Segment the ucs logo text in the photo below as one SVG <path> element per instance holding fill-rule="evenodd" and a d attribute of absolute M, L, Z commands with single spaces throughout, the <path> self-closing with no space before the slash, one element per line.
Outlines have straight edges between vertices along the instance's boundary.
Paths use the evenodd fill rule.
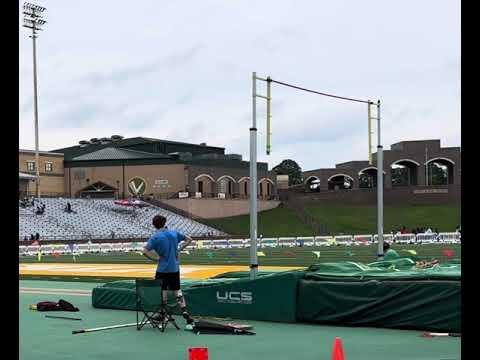
<path fill-rule="evenodd" d="M 218 291 L 217 290 L 216 295 L 217 302 L 222 303 L 232 303 L 247 304 L 251 304 L 253 301 L 253 296 L 252 292 L 227 291 Z"/>

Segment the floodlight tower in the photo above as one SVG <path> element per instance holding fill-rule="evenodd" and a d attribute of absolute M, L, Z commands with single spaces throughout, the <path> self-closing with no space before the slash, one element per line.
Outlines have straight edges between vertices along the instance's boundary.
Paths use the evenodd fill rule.
<path fill-rule="evenodd" d="M 32 38 L 33 44 L 33 71 L 34 93 L 34 113 L 35 135 L 35 162 L 36 178 L 35 195 L 38 199 L 40 196 L 40 191 L 39 186 L 40 178 L 39 165 L 40 167 L 39 158 L 39 143 L 38 120 L 38 102 L 37 79 L 36 52 L 36 39 L 38 36 L 38 31 L 44 30 L 41 28 L 46 22 L 43 18 L 43 14 L 46 8 L 32 3 L 25 2 L 23 6 L 24 21 L 23 26 L 32 30 L 32 34 L 28 37 Z"/>

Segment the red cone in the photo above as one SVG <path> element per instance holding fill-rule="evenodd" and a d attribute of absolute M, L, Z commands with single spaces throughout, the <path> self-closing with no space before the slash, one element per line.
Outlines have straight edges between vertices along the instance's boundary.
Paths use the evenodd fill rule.
<path fill-rule="evenodd" d="M 197 347 L 199 348 L 190 348 L 188 349 L 189 355 L 188 360 L 208 360 L 208 348 L 204 347 L 206 348 Z"/>
<path fill-rule="evenodd" d="M 332 356 L 332 360 L 345 360 L 345 359 L 342 342 L 340 338 L 338 337 L 336 337 L 334 342 Z"/>

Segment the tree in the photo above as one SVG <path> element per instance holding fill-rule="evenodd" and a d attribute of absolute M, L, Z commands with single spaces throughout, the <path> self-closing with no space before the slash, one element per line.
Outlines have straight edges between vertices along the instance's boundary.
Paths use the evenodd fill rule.
<path fill-rule="evenodd" d="M 289 175 L 289 186 L 293 185 L 302 184 L 303 182 L 303 178 L 302 171 L 299 165 L 295 161 L 290 159 L 286 159 L 272 169 L 276 175 Z"/>

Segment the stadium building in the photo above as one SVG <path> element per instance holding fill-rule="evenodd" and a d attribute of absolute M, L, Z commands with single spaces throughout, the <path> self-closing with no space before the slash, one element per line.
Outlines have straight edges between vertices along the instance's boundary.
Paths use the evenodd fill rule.
<path fill-rule="evenodd" d="M 404 141 L 392 144 L 390 150 L 383 150 L 384 164 L 384 199 L 387 204 L 416 203 L 461 203 L 461 147 L 441 147 L 440 140 L 421 140 L 419 141 Z M 352 161 L 336 164 L 335 168 L 322 168 L 303 172 L 304 185 L 303 190 L 315 196 L 315 200 L 334 201 L 340 201 L 344 203 L 374 203 L 376 199 L 377 170 L 376 163 L 376 152 L 372 157 L 372 165 L 368 160 Z"/>
<path fill-rule="evenodd" d="M 243 161 L 241 155 L 233 154 L 225 154 L 225 148 L 208 146 L 204 143 L 198 145 L 143 137 L 125 138 L 115 135 L 108 138 L 93 139 L 80 141 L 78 145 L 54 150 L 50 152 L 40 152 L 40 191 L 42 196 L 123 198 L 131 196 L 150 196 L 154 198 L 184 197 L 209 198 L 247 198 L 249 194 L 249 162 Z M 19 183 L 21 195 L 35 194 L 35 152 L 30 150 L 19 150 Z M 257 163 L 259 198 L 269 199 L 276 195 L 275 177 L 268 169 L 268 163 Z"/>

